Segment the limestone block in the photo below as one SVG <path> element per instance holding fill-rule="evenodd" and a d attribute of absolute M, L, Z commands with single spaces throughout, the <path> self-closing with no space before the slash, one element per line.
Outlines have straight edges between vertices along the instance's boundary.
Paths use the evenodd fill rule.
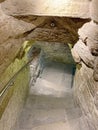
<path fill-rule="evenodd" d="M 90 7 L 90 13 L 91 17 L 94 21 L 98 22 L 98 0 L 92 0 Z"/>
<path fill-rule="evenodd" d="M 79 100 L 77 100 L 82 109 L 83 113 L 88 121 L 89 124 L 93 129 L 94 130 L 98 130 L 98 82 L 94 81 L 93 76 L 93 69 L 88 68 L 83 62 L 82 67 L 79 71 L 79 69 L 76 70 L 76 73 L 74 83 L 74 93 L 75 97 Z M 93 130 L 91 128 L 90 127 L 90 130 Z"/>
<path fill-rule="evenodd" d="M 74 40 L 70 32 L 63 29 L 59 29 L 58 31 L 58 29 L 54 29 L 42 28 L 37 28 L 29 34 L 27 38 L 28 40 L 33 39 L 38 40 L 36 41 L 40 41 L 44 40 L 43 41 L 55 42 L 68 43 L 72 43 L 70 44 L 74 43 Z"/>
<path fill-rule="evenodd" d="M 74 59 L 76 63 L 80 63 L 81 61 L 81 59 L 77 51 L 73 48 L 72 50 L 71 48 L 71 52 Z"/>
<path fill-rule="evenodd" d="M 56 42 L 46 42 L 42 41 L 44 42 L 40 41 L 37 41 L 33 44 L 36 46 L 42 47 L 41 48 L 43 51 L 40 56 L 41 56 L 40 59 L 41 65 L 44 66 L 41 64 L 46 64 L 44 63 L 46 59 L 46 63 L 48 60 L 56 61 L 57 62 L 61 62 L 69 64 L 75 64 L 74 60 L 73 60 L 69 46 L 67 44 Z"/>
<path fill-rule="evenodd" d="M 3 11 L 1 9 L 1 5 L 0 8 L 0 44 L 1 44 L 10 38 L 14 37 L 19 36 L 35 27 L 36 26 L 30 23 L 25 22 L 21 20 L 16 19 L 13 17 L 5 15 Z"/>
<path fill-rule="evenodd" d="M 25 101 L 27 96 L 29 87 L 28 88 L 29 80 L 29 72 L 28 74 L 29 70 L 27 69 L 23 69 L 25 70 L 21 71 L 21 73 L 17 74 L 19 75 L 15 77 L 17 78 L 15 78 L 13 86 L 8 90 L 3 98 L 4 99 L 6 99 L 6 101 L 4 102 L 8 103 L 4 112 L 3 113 L 3 114 L 0 120 L 0 130 L 11 130 L 15 129 L 13 128 L 16 122 L 19 117 L 22 110 L 24 106 Z M 11 97 L 10 98 L 9 103 L 8 100 L 9 95 L 8 95 L 10 90 L 13 89 L 14 87 L 14 91 Z M 8 78 L 6 77 L 10 75 L 6 75 L 5 79 Z M 2 105 L 0 101 L 0 105 L 2 106 L 3 104 L 2 102 Z M 14 71 L 13 69 L 10 71 Z M 13 66 L 15 67 L 17 66 Z M 13 68 L 15 69 L 17 68 Z"/>
<path fill-rule="evenodd" d="M 19 20 L 11 16 L 9 16 L 5 15 L 1 8 L 1 4 L 0 6 L 0 74 L 5 70 L 15 57 L 17 54 L 21 46 L 21 45 L 25 39 L 23 39 L 23 37 L 24 33 L 29 31 L 31 30 L 36 26 L 30 23 L 24 22 L 26 21 Z"/>
<path fill-rule="evenodd" d="M 90 22 L 89 22 L 83 25 L 83 26 L 80 30 L 79 28 L 79 32 L 78 32 L 80 36 L 80 40 L 81 38 L 83 42 L 88 46 L 90 50 L 93 55 L 98 56 L 98 25 L 92 21 Z"/>
<path fill-rule="evenodd" d="M 8 41 L 7 39 L 7 43 L 6 41 L 5 43 L 0 45 L 0 74 L 4 72 L 4 71 L 8 66 L 14 59 L 16 56 L 17 55 L 22 43 L 23 43 L 24 40 L 22 39 L 10 39 Z"/>
<path fill-rule="evenodd" d="M 53 0 L 55 1 L 51 0 L 20 0 L 22 1 L 16 0 L 7 0 L 2 4 L 2 8 L 4 11 L 5 12 L 10 15 L 30 15 L 47 16 L 62 16 L 75 17 L 88 18 L 89 16 L 89 5 L 90 1 L 88 0 L 78 0 L 80 1 L 76 0 Z"/>
<path fill-rule="evenodd" d="M 74 50 L 74 52 L 76 52 L 77 53 L 77 55 L 75 55 L 73 57 L 75 57 L 76 60 L 78 58 L 80 60 L 80 58 L 82 59 L 83 62 L 87 65 L 88 67 L 93 68 L 94 67 L 94 60 L 95 60 L 95 56 L 92 55 L 90 52 L 88 46 L 85 45 L 82 41 L 80 40 L 74 45 L 73 50 Z M 81 57 L 79 58 L 79 57 Z M 72 53 L 73 54 L 73 53 Z M 79 55 L 79 56 L 78 55 Z M 78 56 L 78 57 L 77 57 Z"/>

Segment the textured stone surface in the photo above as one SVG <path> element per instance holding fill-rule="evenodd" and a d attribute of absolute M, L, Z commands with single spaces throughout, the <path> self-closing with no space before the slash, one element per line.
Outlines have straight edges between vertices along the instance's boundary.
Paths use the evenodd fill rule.
<path fill-rule="evenodd" d="M 0 44 L 2 44 L 8 40 L 8 39 L 15 38 L 17 36 L 19 36 L 27 31 L 30 31 L 33 27 L 34 29 L 35 25 L 25 22 L 21 20 L 15 19 L 15 18 L 4 14 L 4 13 L 1 8 L 1 4 L 0 6 L 0 37 L 2 37 L 0 41 Z"/>
<path fill-rule="evenodd" d="M 35 27 L 33 24 L 27 23 L 23 21 L 16 19 L 10 16 L 5 15 L 1 9 L 1 4 L 0 7 L 0 72 L 1 74 L 16 56 L 22 44 L 25 39 L 18 37 L 17 39 L 17 36 L 21 35 L 27 31 L 28 31 Z"/>
<path fill-rule="evenodd" d="M 0 38 L 1 36 L 0 45 L 0 73 L 2 73 L 5 69 L 11 62 L 16 56 L 23 42 L 28 39 L 28 40 L 32 40 L 32 39 L 36 40 L 47 41 L 61 42 L 65 43 L 69 43 L 74 44 L 77 40 L 78 38 L 77 29 L 82 26 L 83 23 L 87 21 L 87 20 L 76 19 L 66 18 L 48 17 L 43 17 L 25 16 L 19 16 L 15 17 L 9 16 L 5 14 L 4 13 L 0 7 Z M 10 52 L 12 53 L 9 53 Z"/>
<path fill-rule="evenodd" d="M 38 46 L 42 49 L 41 60 L 42 58 L 47 60 L 48 62 L 49 59 L 53 61 L 61 62 L 71 64 L 75 64 L 75 63 L 71 54 L 71 52 L 69 46 L 67 44 L 56 42 L 41 42 L 36 41 L 35 43 L 34 41 L 32 48 L 34 46 Z M 43 62 L 44 62 L 44 60 L 40 61 Z"/>
<path fill-rule="evenodd" d="M 80 38 L 81 40 L 82 38 L 82 40 L 89 48 L 92 54 L 97 56 L 98 54 L 98 24 L 93 22 L 92 20 L 91 22 L 89 22 L 83 25 L 83 26 L 80 30 L 79 28 L 79 33 L 78 31 Z"/>
<path fill-rule="evenodd" d="M 80 108 L 74 104 L 73 99 L 71 94 L 68 95 L 66 95 L 65 98 L 58 98 L 46 96 L 36 96 L 30 95 L 27 100 L 26 104 L 23 110 L 17 123 L 16 122 L 15 129 L 13 130 L 66 130 L 93 130 L 89 128 L 87 123 L 84 117 L 82 116 Z"/>
<path fill-rule="evenodd" d="M 74 94 L 76 98 L 77 102 L 80 106 L 82 108 L 82 112 L 83 112 L 85 117 L 87 120 L 90 127 L 90 129 L 97 130 L 98 130 L 98 22 L 97 24 L 98 18 L 98 7 L 97 9 L 98 1 L 96 0 L 92 0 L 90 11 L 92 20 L 89 22 L 83 25 L 83 27 L 79 29 L 79 40 L 76 44 L 73 49 L 73 50 L 78 53 L 72 53 L 77 61 L 78 58 L 79 60 L 79 56 L 82 60 L 81 61 L 81 66 L 79 69 L 77 66 L 77 68 L 74 81 Z M 90 63 L 89 65 L 87 64 Z"/>
<path fill-rule="evenodd" d="M 98 22 L 98 1 L 96 0 L 92 0 L 92 2 L 90 6 L 90 15 L 92 19 L 93 20 L 97 22 Z"/>
<path fill-rule="evenodd" d="M 49 0 L 45 1 L 47 0 L 27 0 L 29 1 L 23 0 L 19 1 L 15 0 L 11 1 L 13 0 L 7 0 L 2 4 L 2 8 L 7 14 L 14 15 L 37 15 L 42 16 L 40 15 L 51 16 L 62 16 L 75 17 L 88 18 L 89 16 L 89 5 L 90 1 L 88 0 L 79 0 L 81 1 L 75 0 L 54 0 L 56 1 Z"/>
<path fill-rule="evenodd" d="M 16 40 L 18 39 L 9 39 L 11 40 L 7 40 L 7 42 L 3 44 L 0 44 L 0 73 L 2 74 L 4 71 L 9 65 L 10 63 L 11 65 L 11 63 L 17 55 L 20 49 L 21 45 L 23 42 L 23 40 L 21 39 Z"/>
<path fill-rule="evenodd" d="M 80 63 L 81 61 L 81 59 L 78 53 L 78 50 L 77 50 L 73 48 L 72 47 L 71 52 L 73 57 L 76 63 Z"/>
<path fill-rule="evenodd" d="M 77 69 L 75 77 L 74 86 L 74 94 L 76 98 L 77 101 L 82 109 L 83 112 L 85 116 L 88 121 L 89 124 L 92 129 L 93 127 L 93 130 L 98 130 L 98 105 L 97 107 L 98 103 L 97 95 L 98 91 L 98 82 L 95 82 L 93 78 L 93 70 L 89 68 L 86 66 L 84 65 L 86 64 L 82 64 L 82 68 L 80 69 L 81 70 Z"/>
<path fill-rule="evenodd" d="M 15 88 L 14 89 L 14 91 L 7 106 L 6 107 L 5 111 L 4 111 L 1 119 L 0 120 L 0 129 L 3 130 L 13 130 L 13 127 L 18 117 L 19 116 L 25 102 L 28 91 L 28 87 L 29 79 L 28 69 L 27 68 L 19 74 L 16 78 L 11 89 Z M 4 99 L 6 95 L 8 96 L 7 94 L 9 94 L 10 88 L 3 97 L 3 99 Z M 4 104 L 1 101 L 1 97 L 0 99 L 0 107 Z M 9 99 L 6 99 L 6 103 L 7 101 Z M 8 76 L 7 74 L 6 76 Z"/>
<path fill-rule="evenodd" d="M 34 86 L 31 86 L 30 90 L 30 94 L 28 97 L 27 101 L 23 110 L 18 121 L 16 122 L 15 129 L 13 130 L 66 130 L 93 130 L 91 129 L 90 129 L 84 117 L 81 112 L 81 110 L 78 105 L 75 104 L 73 95 L 73 91 L 71 87 L 72 75 L 72 66 L 67 65 L 65 64 L 53 62 L 50 61 L 45 67 L 40 78 L 38 78 Z"/>
<path fill-rule="evenodd" d="M 74 50 L 76 53 L 77 51 L 77 53 L 82 61 L 89 67 L 94 68 L 94 66 L 95 56 L 92 55 L 89 50 L 88 46 L 86 46 L 80 39 L 75 45 L 72 50 Z M 73 54 L 73 55 L 76 59 L 77 57 L 78 56 Z"/>
<path fill-rule="evenodd" d="M 56 97 L 54 96 L 59 97 L 64 97 L 68 91 L 69 93 L 71 88 L 72 88 L 73 82 L 73 72 L 74 66 L 70 64 L 66 64 L 53 61 L 49 61 L 49 58 L 48 61 L 46 60 L 44 60 L 43 64 L 42 62 L 43 66 L 42 71 L 37 79 L 36 83 L 34 84 L 36 85 L 31 85 L 30 94 L 42 95 L 42 94 L 51 96 Z"/>

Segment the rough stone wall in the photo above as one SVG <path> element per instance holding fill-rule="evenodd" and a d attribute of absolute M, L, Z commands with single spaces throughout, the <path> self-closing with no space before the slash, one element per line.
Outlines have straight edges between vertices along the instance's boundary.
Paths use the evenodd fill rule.
<path fill-rule="evenodd" d="M 90 13 L 91 11 L 91 21 L 83 25 L 83 27 L 79 29 L 78 34 L 79 32 L 79 40 L 75 45 L 72 50 L 72 53 L 75 60 L 79 65 L 80 63 L 80 69 L 77 69 L 74 82 L 74 94 L 78 103 L 81 107 L 84 114 L 87 120 L 91 130 L 98 130 L 98 7 L 97 9 L 98 2 L 97 0 L 93 0 L 91 4 Z"/>
<path fill-rule="evenodd" d="M 81 69 L 77 68 L 74 80 L 74 95 L 77 102 L 80 106 L 84 115 L 85 119 L 88 121 L 89 129 L 92 130 L 98 130 L 98 82 L 95 81 L 93 77 L 93 71 L 92 69 L 87 67 L 84 63 L 82 63 L 82 67 L 80 68 Z"/>
<path fill-rule="evenodd" d="M 25 39 L 22 37 L 20 37 L 18 38 L 19 35 L 21 35 L 27 31 L 31 30 L 34 26 L 34 25 L 25 22 L 14 18 L 14 17 L 9 16 L 5 14 L 4 13 L 1 8 L 1 4 L 0 6 L 0 74 L 6 69 L 11 62 L 16 56 L 18 52 L 21 47 L 22 44 Z"/>
<path fill-rule="evenodd" d="M 44 41 L 69 43 L 74 44 L 77 40 L 78 37 L 77 32 L 78 28 L 82 26 L 82 24 L 86 22 L 86 20 L 82 20 L 80 19 L 76 20 L 71 18 L 61 17 L 54 17 L 56 16 L 60 16 L 60 14 L 64 15 L 65 16 L 75 17 L 82 18 L 89 18 L 89 13 L 88 9 L 89 5 L 89 0 L 84 0 L 80 2 L 77 1 L 79 0 L 73 0 L 69 3 L 64 2 L 63 0 L 57 1 L 60 5 L 58 5 L 57 6 L 54 1 L 46 1 L 42 0 L 38 3 L 37 4 L 36 0 L 32 0 L 24 1 L 26 0 L 21 1 L 13 0 L 0 0 L 0 73 L 1 75 L 4 71 L 16 56 L 22 44 L 25 40 L 29 40 L 36 39 L 34 40 Z M 47 8 L 47 13 L 39 16 L 35 16 L 35 13 L 39 13 L 34 11 L 34 8 L 41 12 L 42 11 L 38 9 L 46 9 L 47 6 L 49 6 L 48 10 Z M 52 4 L 56 5 L 56 9 L 58 10 L 56 10 L 50 5 Z M 44 7 L 42 8 L 37 8 L 35 7 L 39 5 Z M 82 12 L 81 10 L 81 6 L 85 8 Z M 78 11 L 76 11 L 76 6 L 77 4 Z M 49 12 L 51 10 L 56 12 L 50 12 L 50 15 Z M 46 17 L 47 15 L 50 16 L 50 17 Z M 72 11 L 73 7 L 75 9 Z M 67 7 L 69 8 L 64 8 Z M 45 10 L 44 13 L 46 12 Z M 51 15 L 53 16 L 52 18 Z"/>
<path fill-rule="evenodd" d="M 29 81 L 29 77 L 28 70 L 26 67 L 16 78 L 13 85 L 7 92 L 5 95 L 6 97 L 7 95 L 6 101 L 3 99 L 5 102 L 6 104 L 7 102 L 9 94 L 9 91 L 11 91 L 11 89 L 14 89 L 11 95 L 10 100 L 9 100 L 7 105 L 5 106 L 7 107 L 3 109 L 5 109 L 4 112 L 0 109 L 0 113 L 1 112 L 3 112 L 1 119 L 0 120 L 0 130 L 13 130 L 13 128 L 17 119 L 18 118 L 20 114 L 26 99 L 26 95 L 27 97 L 29 86 L 28 88 Z M 0 108 L 1 108 L 3 104 L 3 103 L 0 102 Z"/>
<path fill-rule="evenodd" d="M 79 22 L 79 19 L 75 21 L 75 19 L 66 18 L 50 17 L 41 17 L 31 16 L 35 14 L 32 10 L 32 1 L 34 0 L 23 1 L 9 0 L 5 0 L 5 3 L 3 3 L 3 0 L 0 0 L 0 13 L 0 73 L 1 75 L 4 71 L 16 56 L 21 47 L 22 42 L 27 39 L 30 40 L 34 39 L 36 40 L 40 40 L 58 42 L 70 43 L 70 42 L 74 44 L 77 40 L 77 32 L 78 28 L 82 26 L 81 19 Z M 82 103 L 80 104 L 83 109 L 83 111 L 89 121 L 91 122 L 92 126 L 97 129 L 97 116 L 98 118 L 97 109 L 97 105 L 93 104 L 98 102 L 97 97 L 97 90 L 96 83 L 98 87 L 98 81 L 97 83 L 98 77 L 98 50 L 97 41 L 95 37 L 97 36 L 97 26 L 98 19 L 97 21 L 98 16 L 97 7 L 97 0 L 93 0 L 93 2 L 91 5 L 91 11 L 90 9 L 92 21 L 84 25 L 84 29 L 82 28 L 79 32 L 80 38 L 76 45 L 74 47 L 72 51 L 72 53 L 75 59 L 79 64 L 82 62 L 86 64 L 85 68 L 82 66 L 81 70 L 77 70 L 75 79 L 76 95 L 77 99 Z M 63 6 L 66 10 L 64 15 L 64 9 L 63 11 L 60 15 L 82 18 L 85 17 L 89 17 L 89 13 L 88 9 L 89 5 L 89 0 L 84 0 L 84 4 L 82 3 L 83 1 L 74 0 L 74 4 L 72 1 L 69 5 L 69 7 L 67 3 L 68 8 L 65 8 L 64 3 L 63 1 Z M 22 102 L 21 101 L 18 97 L 20 98 L 21 94 L 19 93 L 18 89 L 15 97 L 12 97 L 11 104 L 8 104 L 8 109 L 12 110 L 12 104 L 17 105 L 15 109 L 19 110 L 17 103 L 18 101 Z M 9 121 L 4 118 L 0 121 L 4 122 L 2 128 L 0 128 L 2 130 L 9 130 L 12 126 L 10 120 Z M 13 108 L 11 115 L 6 108 L 5 117 L 7 117 L 9 113 L 9 117 L 13 117 L 13 122 L 12 125 L 16 119 L 14 119 L 14 118 L 17 115 Z M 83 91 L 79 92 L 79 88 L 84 88 L 84 90 L 88 90 L 87 95 L 81 92 Z M 93 105 L 93 111 L 90 109 L 89 113 L 87 109 L 92 107 L 89 104 L 91 102 Z M 92 95 L 88 93 L 91 89 L 93 93 L 94 91 L 94 95 L 92 98 Z M 85 81 L 83 86 L 82 78 L 84 78 L 85 76 Z M 20 83 L 18 87 L 23 86 L 23 83 L 21 79 L 21 86 Z M 53 7 L 52 9 L 53 11 L 57 11 Z M 60 12 L 60 8 L 59 7 L 57 12 Z M 88 73 L 84 74 L 86 69 Z M 54 12 L 54 16 L 59 14 L 57 14 Z M 86 81 L 88 81 L 87 77 L 90 77 L 88 82 Z M 82 98 L 78 98 L 81 94 Z M 20 3 L 25 2 L 24 5 Z M 79 78 L 80 74 L 81 76 L 80 81 Z M 92 102 L 91 99 L 96 100 Z M 75 11 L 71 12 L 71 10 L 72 9 Z M 95 35 L 94 30 L 96 31 L 96 35 Z M 92 8 L 96 6 L 96 9 Z M 77 73 L 79 73 L 79 76 L 77 76 Z M 6 129 L 5 127 L 5 123 L 7 127 Z M 45 4 L 47 5 L 49 1 Z M 58 2 L 61 3 L 61 0 Z M 69 15 L 68 12 L 69 12 L 71 13 Z M 93 42 L 90 41 L 93 39 Z M 92 32 L 91 34 L 88 32 Z M 84 103 L 86 104 L 88 105 L 84 105 Z M 85 9 L 82 8 L 85 7 Z M 50 7 L 49 10 L 51 10 Z M 92 89 L 90 87 L 91 85 Z M 77 94 L 80 93 L 80 95 Z M 17 95 L 20 94 L 20 96 Z M 14 117 L 13 114 L 12 113 L 14 113 Z M 49 16 L 48 12 L 47 13 Z M 93 80 L 95 79 L 96 81 Z M 88 96 L 87 98 L 85 97 Z M 10 124 L 9 126 L 7 125 Z"/>

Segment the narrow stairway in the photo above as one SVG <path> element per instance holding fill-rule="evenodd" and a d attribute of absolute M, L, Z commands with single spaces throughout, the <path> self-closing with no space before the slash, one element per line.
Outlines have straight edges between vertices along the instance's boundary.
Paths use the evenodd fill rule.
<path fill-rule="evenodd" d="M 37 80 L 35 84 L 35 85 L 30 88 L 30 92 L 24 108 L 21 114 L 19 119 L 16 123 L 15 128 L 15 130 L 90 130 L 86 121 L 82 114 L 82 113 L 79 107 L 74 101 L 73 92 L 72 87 L 73 77 L 72 73 L 73 69 L 71 65 L 66 65 L 61 63 L 51 62 L 47 64 L 46 64 L 41 75 L 40 76 Z"/>

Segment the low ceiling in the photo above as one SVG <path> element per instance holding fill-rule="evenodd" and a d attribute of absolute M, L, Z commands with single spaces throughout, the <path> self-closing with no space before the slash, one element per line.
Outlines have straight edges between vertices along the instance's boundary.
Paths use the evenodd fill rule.
<path fill-rule="evenodd" d="M 6 1 L 2 4 L 2 8 L 4 12 L 10 15 L 30 15 L 47 16 L 60 16 L 75 17 L 88 18 L 89 16 L 89 8 L 90 0 L 19 0 L 21 1 L 17 0 L 4 0 Z"/>
<path fill-rule="evenodd" d="M 53 42 L 68 43 L 75 44 L 78 39 L 78 35 L 77 31 L 84 23 L 88 21 L 89 15 L 89 4 L 90 4 L 89 0 L 79 0 L 81 1 L 75 0 L 47 0 L 20 0 L 22 1 L 16 0 L 0 0 L 0 51 L 0 74 L 4 71 L 16 56 L 23 42 L 27 40 L 33 40 L 44 41 Z"/>

